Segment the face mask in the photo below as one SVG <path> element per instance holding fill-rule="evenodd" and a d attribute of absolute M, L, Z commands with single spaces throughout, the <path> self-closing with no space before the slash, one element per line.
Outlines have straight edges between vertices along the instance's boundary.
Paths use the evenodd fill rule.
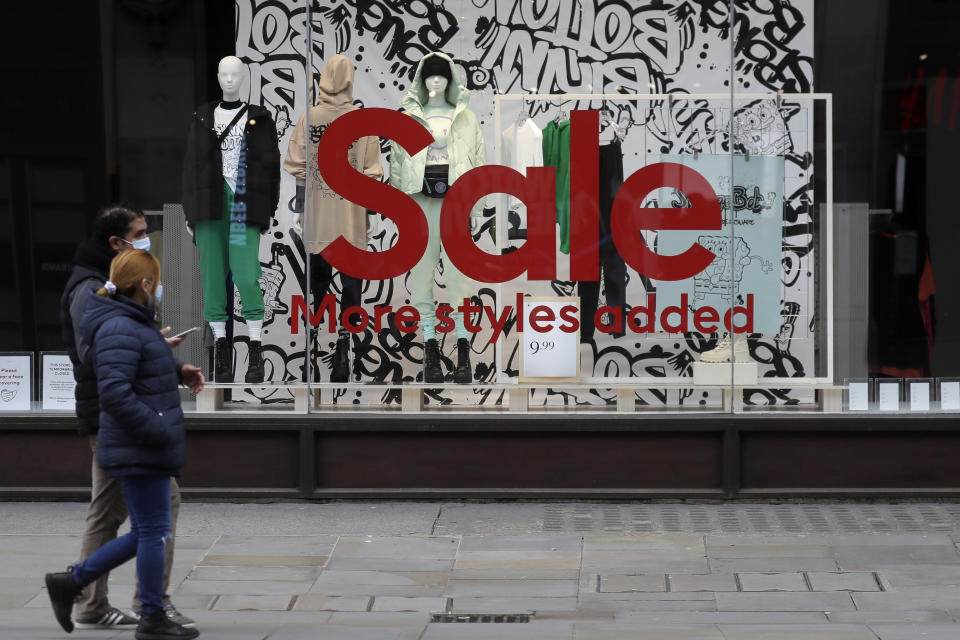
<path fill-rule="evenodd" d="M 151 247 L 151 242 L 149 237 L 145 237 L 136 240 L 132 242 L 123 239 L 124 242 L 131 245 L 134 249 L 138 249 L 142 250 L 149 251 Z"/>
<path fill-rule="evenodd" d="M 154 295 L 156 303 L 160 303 L 162 299 L 163 290 L 163 286 L 161 282 L 157 287 Z"/>

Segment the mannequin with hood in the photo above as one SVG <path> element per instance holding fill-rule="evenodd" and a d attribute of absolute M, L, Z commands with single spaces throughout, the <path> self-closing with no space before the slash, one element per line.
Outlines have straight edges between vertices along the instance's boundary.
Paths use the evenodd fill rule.
<path fill-rule="evenodd" d="M 245 381 L 249 383 L 263 382 L 264 372 L 261 339 L 264 311 L 263 296 L 259 281 L 262 274 L 259 257 L 260 235 L 270 227 L 279 200 L 280 156 L 275 125 L 266 109 L 243 102 L 240 97 L 245 71 L 242 60 L 229 55 L 219 62 L 218 79 L 224 99 L 199 106 L 190 124 L 183 173 L 183 202 L 187 223 L 199 252 L 199 263 L 204 294 L 204 320 L 209 323 L 215 337 L 215 381 L 233 382 L 232 347 L 226 333 L 227 311 L 226 274 L 230 273 L 242 301 L 242 314 L 248 328 L 249 344 L 249 363 Z"/>
<path fill-rule="evenodd" d="M 316 160 L 318 144 L 326 127 L 338 117 L 357 108 L 353 100 L 354 63 L 339 53 L 325 62 L 318 84 L 317 104 L 301 117 L 294 129 L 282 167 L 296 179 L 297 193 L 294 203 L 294 227 L 302 234 L 301 218 L 304 208 L 306 184 L 310 189 L 310 207 L 307 230 L 313 305 L 316 310 L 331 287 L 334 269 L 320 253 L 341 235 L 360 250 L 366 250 L 368 225 L 366 209 L 347 200 L 329 188 L 319 172 Z M 353 169 L 379 180 L 383 174 L 378 136 L 367 136 L 355 141 L 347 154 Z M 346 382 L 349 377 L 350 333 L 340 325 L 333 358 L 331 376 L 331 382 Z M 340 271 L 341 291 L 339 310 L 361 305 L 362 281 Z M 309 177 L 307 173 L 307 155 L 312 159 Z"/>
<path fill-rule="evenodd" d="M 424 340 L 424 382 L 443 382 L 444 376 L 441 368 L 439 347 L 436 337 L 436 301 L 434 297 L 435 269 L 443 257 L 443 279 L 449 294 L 449 304 L 455 309 L 473 294 L 474 284 L 447 259 L 440 237 L 440 213 L 444 195 L 452 184 L 466 172 L 485 163 L 485 147 L 479 120 L 468 107 L 469 91 L 460 82 L 453 61 L 443 53 L 435 52 L 426 55 L 419 64 L 409 91 L 401 102 L 401 108 L 408 115 L 415 118 L 433 134 L 435 142 L 412 157 L 395 143 L 391 146 L 390 184 L 413 197 L 420 206 L 428 222 L 429 236 L 427 248 L 418 264 L 410 271 L 408 283 L 413 306 L 419 311 Z M 457 334 L 457 364 L 454 374 L 454 382 L 469 383 L 472 378 L 469 336 L 461 312 L 454 311 L 451 315 Z M 479 201 L 471 210 L 471 227 L 482 213 L 482 205 Z"/>

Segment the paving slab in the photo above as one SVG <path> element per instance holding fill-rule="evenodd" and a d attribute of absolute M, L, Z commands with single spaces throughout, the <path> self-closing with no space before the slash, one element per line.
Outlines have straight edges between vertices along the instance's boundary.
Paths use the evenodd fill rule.
<path fill-rule="evenodd" d="M 806 592 L 810 591 L 807 585 L 803 574 L 799 573 L 739 573 L 738 576 L 743 592 Z"/>
<path fill-rule="evenodd" d="M 451 559 L 456 557 L 459 545 L 459 537 L 369 537 L 341 536 L 337 542 L 331 555 L 336 558 L 356 557 L 363 558 L 416 558 Z"/>
<path fill-rule="evenodd" d="M 956 621 L 955 617 L 944 611 L 905 611 L 850 611 L 832 612 L 826 616 L 831 622 L 872 624 L 877 623 L 903 623 L 907 624 L 924 623 L 952 623 Z"/>
<path fill-rule="evenodd" d="M 424 571 L 428 572 L 439 571 L 450 571 L 454 565 L 454 558 L 443 559 L 433 558 L 402 558 L 348 557 L 332 557 L 325 563 L 325 569 L 343 571 L 360 571 L 364 570 L 377 571 Z"/>
<path fill-rule="evenodd" d="M 574 640 L 624 640 L 628 638 L 632 640 L 724 640 L 723 634 L 715 625 L 655 625 L 639 623 L 635 624 L 610 624 L 604 625 L 574 624 Z"/>
<path fill-rule="evenodd" d="M 880 591 L 880 585 L 872 572 L 808 572 L 807 576 L 814 591 L 841 591 L 874 592 Z"/>
<path fill-rule="evenodd" d="M 372 611 L 383 612 L 427 612 L 444 611 L 445 598 L 429 597 L 409 597 L 387 596 L 377 596 L 373 602 Z"/>
<path fill-rule="evenodd" d="M 960 587 L 953 585 L 946 585 L 938 587 L 919 587 L 903 588 L 888 592 L 874 593 L 854 593 L 850 594 L 856 604 L 858 610 L 867 611 L 924 610 L 949 610 L 955 607 L 960 600 Z"/>
<path fill-rule="evenodd" d="M 213 610 L 220 611 L 241 611 L 245 610 L 258 611 L 288 611 L 291 605 L 292 596 L 278 595 L 223 595 L 217 599 L 213 606 Z"/>
<path fill-rule="evenodd" d="M 719 624 L 725 640 L 877 640 L 875 635 L 866 625 L 848 624 L 804 624 L 792 625 L 788 628 L 778 625 L 737 625 Z"/>
<path fill-rule="evenodd" d="M 443 594 L 456 598 L 465 597 L 501 597 L 524 596 L 553 597 L 575 597 L 578 591 L 577 581 L 547 580 L 451 580 Z"/>
<path fill-rule="evenodd" d="M 398 628 L 415 628 L 421 630 L 430 622 L 430 615 L 426 612 L 398 612 L 368 611 L 366 612 L 333 612 L 329 620 L 330 624 L 350 626 L 376 626 Z"/>
<path fill-rule="evenodd" d="M 359 611 L 366 612 L 371 605 L 372 598 L 367 596 L 325 596 L 314 594 L 304 594 L 296 597 L 292 610 L 309 612 L 316 611 Z"/>
<path fill-rule="evenodd" d="M 189 580 L 196 580 L 245 581 L 250 580 L 275 581 L 313 582 L 320 574 L 322 568 L 314 566 L 289 566 L 273 567 L 251 566 L 197 566 L 188 574 Z"/>
<path fill-rule="evenodd" d="M 725 558 L 711 557 L 707 560 L 712 573 L 769 572 L 835 571 L 839 569 L 836 560 L 831 557 L 814 557 L 804 558 L 782 557 Z"/>
<path fill-rule="evenodd" d="M 823 613 L 817 612 L 730 612 L 726 611 L 714 612 L 669 612 L 659 611 L 655 612 L 626 611 L 616 614 L 616 621 L 626 623 L 630 622 L 652 624 L 775 624 L 783 626 L 798 624 L 816 624 L 831 621 Z"/>
<path fill-rule="evenodd" d="M 671 592 L 707 592 L 730 591 L 738 591 L 734 574 L 715 573 L 717 574 L 669 574 L 668 578 Z"/>
<path fill-rule="evenodd" d="M 960 553 L 954 545 L 910 545 L 892 544 L 883 546 L 836 547 L 835 556 L 841 571 L 861 571 L 880 570 L 889 565 L 909 566 L 924 565 L 960 565 Z"/>
<path fill-rule="evenodd" d="M 931 565 L 897 565 L 885 566 L 879 573 L 882 583 L 893 589 L 908 587 L 948 585 L 960 585 L 960 566 L 950 564 L 941 566 Z"/>
<path fill-rule="evenodd" d="M 486 640 L 490 639 L 505 640 L 572 640 L 573 636 L 573 625 L 569 623 L 552 622 L 544 623 L 532 622 L 534 623 L 480 623 L 466 624 L 450 623 L 429 625 L 422 637 L 425 640 Z"/>
<path fill-rule="evenodd" d="M 580 552 L 543 551 L 525 550 L 514 550 L 478 551 L 465 551 L 458 553 L 454 567 L 458 569 L 550 569 L 559 570 L 580 568 L 581 558 Z"/>
<path fill-rule="evenodd" d="M 881 640 L 955 640 L 960 637 L 960 624 L 940 624 L 918 623 L 908 624 L 871 624 L 869 628 Z"/>
<path fill-rule="evenodd" d="M 538 597 L 516 597 L 512 598 L 494 597 L 458 597 L 452 599 L 452 612 L 457 613 L 520 613 L 546 611 L 575 611 L 577 607 L 577 597 L 560 597 L 556 598 Z"/>
<path fill-rule="evenodd" d="M 666 592 L 666 579 L 664 574 L 642 574 L 638 575 L 599 575 L 599 593 L 650 592 Z"/>
<path fill-rule="evenodd" d="M 258 581 L 254 580 L 240 581 L 194 580 L 188 579 L 176 589 L 174 597 L 183 594 L 258 595 L 296 595 L 308 592 L 312 583 L 308 582 L 276 581 Z"/>
<path fill-rule="evenodd" d="M 824 612 L 833 611 L 854 610 L 854 602 L 850 594 L 841 592 L 817 593 L 721 593 L 715 594 L 718 609 L 722 611 L 819 611 Z"/>
<path fill-rule="evenodd" d="M 524 580 L 528 579 L 535 580 L 578 580 L 580 576 L 579 566 L 574 568 L 560 569 L 530 568 L 520 569 L 496 568 L 478 568 L 472 569 L 454 568 L 450 576 L 452 580 Z"/>
<path fill-rule="evenodd" d="M 286 555 L 242 554 L 222 555 L 208 554 L 199 562 L 199 566 L 230 566 L 263 567 L 307 566 L 320 567 L 324 566 L 328 560 L 328 555 Z"/>

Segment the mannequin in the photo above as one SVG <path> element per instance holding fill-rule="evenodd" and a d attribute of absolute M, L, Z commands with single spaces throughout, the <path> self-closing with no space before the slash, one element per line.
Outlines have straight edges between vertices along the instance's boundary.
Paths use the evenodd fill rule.
<path fill-rule="evenodd" d="M 436 301 L 434 297 L 435 270 L 443 257 L 443 278 L 448 294 L 448 303 L 455 309 L 463 304 L 463 299 L 471 297 L 475 284 L 461 273 L 445 254 L 440 237 L 440 213 L 444 195 L 459 176 L 485 163 L 485 151 L 482 132 L 476 115 L 467 108 L 470 93 L 459 83 L 453 61 L 440 52 L 426 54 L 419 64 L 411 87 L 401 104 L 403 111 L 421 121 L 434 135 L 434 143 L 414 156 L 410 156 L 397 144 L 392 145 L 390 167 L 390 183 L 413 197 L 423 211 L 428 222 L 429 240 L 423 256 L 410 272 L 408 282 L 412 303 L 419 313 L 424 342 L 424 382 L 444 382 L 436 331 Z M 457 334 L 457 362 L 453 378 L 457 383 L 469 383 L 472 378 L 469 336 L 461 312 L 454 311 L 451 315 Z M 471 212 L 471 232 L 475 231 L 483 206 L 478 202 Z"/>
<path fill-rule="evenodd" d="M 354 63 L 339 53 L 326 61 L 317 88 L 317 104 L 301 117 L 294 129 L 283 165 L 284 169 L 297 180 L 297 195 L 293 205 L 294 227 L 302 234 L 301 218 L 304 210 L 305 191 L 308 183 L 311 190 L 307 248 L 310 252 L 311 292 L 315 311 L 329 290 L 333 277 L 333 268 L 320 254 L 333 241 L 341 235 L 357 248 L 365 249 L 367 244 L 367 210 L 348 201 L 328 187 L 317 169 L 317 149 L 324 127 L 341 115 L 357 108 L 353 99 Z M 353 169 L 379 180 L 383 175 L 379 139 L 373 135 L 359 139 L 349 150 L 348 157 Z M 350 372 L 349 355 L 351 334 L 341 325 L 334 351 L 330 378 L 332 382 L 347 382 Z M 361 305 L 362 282 L 341 271 L 339 309 Z M 306 168 L 308 154 L 313 160 L 309 177 Z M 314 328 L 311 335 L 320 335 Z"/>
<path fill-rule="evenodd" d="M 270 227 L 279 199 L 279 153 L 275 125 L 269 113 L 260 106 L 245 104 L 240 98 L 245 72 L 244 62 L 234 56 L 226 56 L 218 64 L 218 79 L 222 92 L 222 100 L 201 105 L 194 114 L 189 131 L 183 177 L 183 195 L 185 215 L 200 256 L 200 268 L 204 294 L 204 320 L 209 323 L 216 339 L 215 354 L 215 381 L 233 383 L 232 346 L 226 334 L 227 310 L 226 278 L 229 271 L 240 295 L 249 337 L 249 363 L 245 378 L 248 383 L 263 382 L 264 374 L 261 337 L 264 305 L 259 280 L 262 274 L 259 259 L 260 235 Z"/>

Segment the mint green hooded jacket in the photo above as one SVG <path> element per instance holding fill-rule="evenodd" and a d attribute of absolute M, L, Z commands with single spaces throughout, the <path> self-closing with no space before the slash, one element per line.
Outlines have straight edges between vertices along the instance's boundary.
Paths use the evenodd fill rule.
<path fill-rule="evenodd" d="M 458 178 L 469 170 L 487 163 L 485 145 L 482 131 L 478 118 L 468 107 L 469 91 L 459 80 L 459 74 L 451 58 L 440 52 L 426 54 L 419 63 L 410 89 L 401 101 L 401 108 L 404 113 L 415 118 L 429 131 L 423 108 L 428 103 L 428 92 L 423 82 L 422 73 L 424 61 L 433 56 L 440 57 L 449 64 L 452 78 L 446 90 L 446 99 L 455 109 L 451 125 L 448 144 L 449 164 L 449 182 L 452 186 Z M 391 145 L 389 184 L 408 194 L 420 193 L 423 186 L 427 149 L 411 156 L 395 142 Z M 482 216 L 483 198 L 471 208 L 471 216 Z"/>

